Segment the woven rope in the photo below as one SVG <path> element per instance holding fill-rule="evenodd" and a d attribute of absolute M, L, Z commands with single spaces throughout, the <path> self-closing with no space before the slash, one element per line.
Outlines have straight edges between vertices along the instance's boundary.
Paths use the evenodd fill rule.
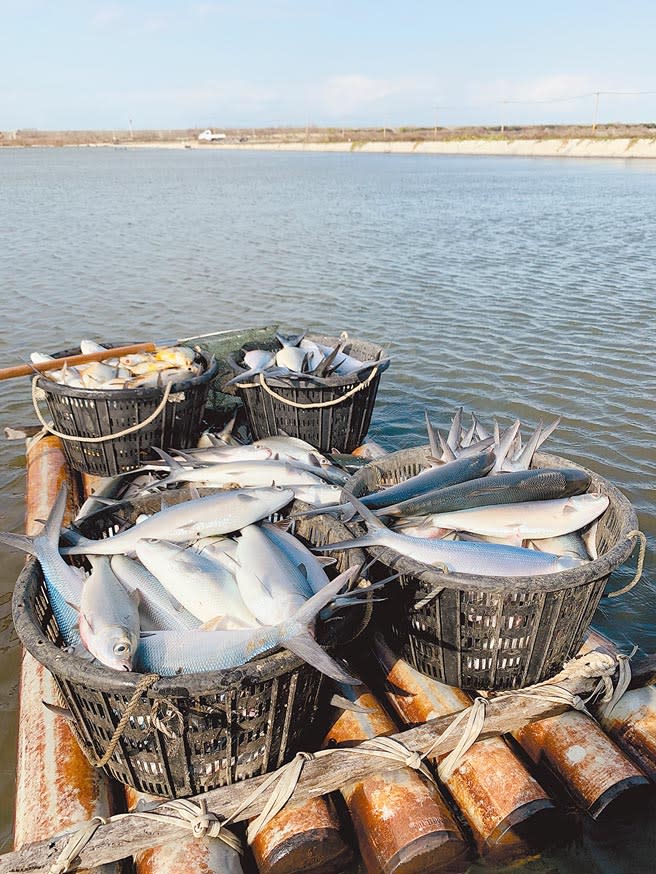
<path fill-rule="evenodd" d="M 374 365 L 370 375 L 362 382 L 357 384 L 346 393 L 338 397 L 328 401 L 312 403 L 300 403 L 283 397 L 272 390 L 266 382 L 263 372 L 259 374 L 259 382 L 246 384 L 242 384 L 239 388 L 254 388 L 261 387 L 272 397 L 276 400 L 291 407 L 299 409 L 315 409 L 328 408 L 340 404 L 344 402 L 369 385 L 377 374 L 379 369 L 378 365 Z"/>
<path fill-rule="evenodd" d="M 152 422 L 161 414 L 165 407 L 172 389 L 172 382 L 166 385 L 161 402 L 153 412 L 144 420 L 119 432 L 98 437 L 85 437 L 65 434 L 55 429 L 44 419 L 38 406 L 37 397 L 37 375 L 32 379 L 32 401 L 36 415 L 44 429 L 49 433 L 66 441 L 74 441 L 82 443 L 99 443 L 117 439 L 140 430 Z"/>
<path fill-rule="evenodd" d="M 147 674 L 140 680 L 110 740 L 107 748 L 102 757 L 98 758 L 93 750 L 82 736 L 74 720 L 69 720 L 68 723 L 80 747 L 88 760 L 94 767 L 101 768 L 105 766 L 111 758 L 129 720 L 135 711 L 144 692 L 161 677 L 157 674 Z M 62 703 L 67 707 L 67 702 L 57 685 L 58 695 Z"/>
<path fill-rule="evenodd" d="M 627 538 L 637 538 L 640 543 L 640 547 L 637 565 L 636 573 L 633 579 L 625 586 L 618 590 L 608 593 L 609 598 L 617 597 L 630 591 L 638 582 L 641 578 L 644 566 L 647 542 L 646 537 L 643 532 L 636 529 L 627 534 Z"/>

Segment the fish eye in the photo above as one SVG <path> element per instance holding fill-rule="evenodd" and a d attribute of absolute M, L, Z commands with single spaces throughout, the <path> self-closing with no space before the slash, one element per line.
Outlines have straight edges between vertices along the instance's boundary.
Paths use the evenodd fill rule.
<path fill-rule="evenodd" d="M 128 647 L 124 644 L 116 644 L 113 649 L 114 654 L 122 654 L 127 652 L 128 651 Z"/>

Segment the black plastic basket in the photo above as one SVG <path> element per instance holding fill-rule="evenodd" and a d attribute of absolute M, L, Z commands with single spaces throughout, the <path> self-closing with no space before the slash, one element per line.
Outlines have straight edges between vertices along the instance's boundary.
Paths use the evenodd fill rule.
<path fill-rule="evenodd" d="M 331 685 L 321 673 L 284 648 L 231 670 L 181 675 L 159 680 L 142 694 L 104 771 L 116 780 L 152 795 L 171 798 L 188 796 L 274 770 L 292 758 L 300 749 L 316 749 L 329 725 Z M 144 674 L 115 671 L 96 662 L 87 662 L 61 649 L 63 642 L 49 603 L 40 564 L 31 558 L 17 580 L 12 607 L 17 634 L 27 650 L 51 672 L 65 701 L 74 716 L 80 738 L 101 759 Z M 160 510 L 160 494 L 94 513 L 79 527 L 86 536 L 105 537 L 127 521 L 133 522 L 140 513 Z M 348 642 L 363 629 L 370 615 L 366 606 L 348 608 L 341 621 L 335 620 L 318 629 L 318 639 L 326 646 Z M 350 535 L 346 528 L 327 515 L 297 521 L 299 537 L 318 546 Z M 359 549 L 355 554 L 335 553 L 334 574 L 366 559 Z M 191 497 L 187 488 L 164 493 L 167 505 Z M 302 510 L 308 506 L 298 502 L 289 509 Z"/>
<path fill-rule="evenodd" d="M 586 471 L 591 479 L 589 490 L 608 495 L 610 502 L 597 527 L 597 559 L 579 567 L 548 575 L 529 577 L 486 577 L 442 572 L 385 548 L 371 547 L 366 550 L 386 568 L 401 574 L 395 595 L 388 586 L 386 605 L 376 614 L 376 620 L 383 621 L 393 647 L 419 671 L 442 682 L 465 689 L 498 690 L 525 687 L 552 677 L 580 648 L 611 572 L 628 559 L 634 547 L 637 519 L 632 505 L 619 490 L 599 475 L 558 456 L 536 453 L 533 466 L 578 468 Z M 347 482 L 345 489 L 358 497 L 404 480 L 428 467 L 428 446 L 396 452 L 370 463 Z M 424 598 L 429 602 L 416 609 L 415 604 Z"/>
<path fill-rule="evenodd" d="M 367 341 L 351 338 L 343 346 L 343 351 L 365 362 L 372 361 L 372 367 L 355 376 L 332 377 L 330 385 L 322 386 L 303 378 L 293 379 L 293 385 L 278 379 L 267 377 L 263 386 L 259 376 L 249 383 L 235 385 L 236 394 L 244 404 L 249 425 L 254 440 L 277 435 L 282 431 L 291 436 L 302 439 L 324 452 L 332 451 L 350 452 L 362 444 L 370 424 L 381 374 L 390 365 L 388 360 L 376 363 L 383 355 L 383 348 Z M 339 338 L 308 334 L 308 339 L 333 347 L 339 342 Z M 237 350 L 232 354 L 243 373 L 240 356 L 243 351 Z M 276 340 L 262 347 L 268 349 L 280 348 Z"/>
<path fill-rule="evenodd" d="M 106 439 L 144 421 L 156 411 L 163 401 L 165 390 L 160 388 L 142 388 L 111 390 L 76 388 L 57 383 L 44 376 L 37 378 L 37 388 L 42 390 L 56 431 L 71 439 L 62 439 L 64 453 L 69 466 L 78 472 L 102 476 L 112 476 L 138 469 L 151 455 L 152 446 L 163 448 L 188 448 L 195 445 L 201 432 L 203 415 L 210 384 L 217 372 L 217 364 L 206 353 L 196 353 L 204 368 L 201 374 L 172 385 L 162 413 L 142 428 L 114 439 Z M 56 353 L 54 357 L 64 358 L 79 354 L 79 348 Z M 104 438 L 99 443 L 87 438 Z"/>

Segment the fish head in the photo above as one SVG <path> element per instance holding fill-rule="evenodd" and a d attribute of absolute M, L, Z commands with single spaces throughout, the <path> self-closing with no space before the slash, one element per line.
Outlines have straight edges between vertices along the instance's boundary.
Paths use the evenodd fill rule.
<path fill-rule="evenodd" d="M 138 635 L 122 626 L 112 625 L 93 626 L 82 613 L 80 619 L 80 636 L 84 644 L 96 659 L 106 666 L 119 671 L 131 671 L 133 658 L 138 644 Z"/>
<path fill-rule="evenodd" d="M 138 645 L 138 636 L 124 627 L 116 626 L 105 626 L 97 642 L 97 648 L 102 651 L 102 655 L 96 655 L 104 664 L 117 670 L 132 671 L 132 661 Z"/>

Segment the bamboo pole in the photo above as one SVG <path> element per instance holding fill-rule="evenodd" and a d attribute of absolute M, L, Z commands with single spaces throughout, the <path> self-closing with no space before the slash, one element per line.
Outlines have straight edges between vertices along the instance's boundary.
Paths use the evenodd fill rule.
<path fill-rule="evenodd" d="M 170 841 L 186 839 L 190 833 L 185 828 L 174 826 L 169 823 L 135 819 L 130 816 L 101 825 L 80 853 L 72 870 L 97 866 Z M 392 771 L 406 764 L 358 751 L 357 746 L 352 750 L 334 749 L 328 757 L 306 762 L 293 797 L 297 801 L 331 792 L 350 782 L 376 772 Z M 508 693 L 489 701 L 481 739 L 514 731 L 528 722 L 565 712 L 569 706 L 525 694 L 525 690 L 517 693 Z M 223 819 L 235 815 L 235 821 L 251 818 L 262 811 L 267 802 L 266 793 L 255 799 L 242 811 L 237 810 L 270 775 L 263 775 L 235 784 L 212 790 L 198 797 L 204 800 L 209 811 L 213 811 Z M 46 874 L 60 854 L 70 834 L 57 837 L 50 837 L 0 857 L 0 874 Z M 413 752 L 422 753 L 430 748 L 434 755 L 446 754 L 456 746 L 461 732 L 453 732 L 446 738 L 440 737 L 453 720 L 453 715 L 435 719 L 428 723 L 392 736 Z M 553 679 L 553 683 L 577 695 L 589 694 L 597 685 L 597 678 L 591 678 L 565 671 Z M 160 809 L 166 813 L 165 803 Z"/>

